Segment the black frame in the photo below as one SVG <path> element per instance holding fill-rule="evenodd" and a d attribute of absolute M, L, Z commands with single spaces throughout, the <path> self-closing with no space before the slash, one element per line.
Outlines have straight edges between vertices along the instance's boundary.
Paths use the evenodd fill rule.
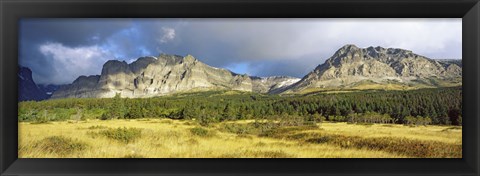
<path fill-rule="evenodd" d="M 182 0 L 178 1 L 168 0 L 117 1 L 71 0 L 64 1 L 54 0 L 0 0 L 0 36 L 1 42 L 0 55 L 0 175 L 169 175 L 173 174 L 190 175 L 294 175 L 453 175 L 479 175 L 479 107 L 480 96 L 479 92 L 480 44 L 480 4 L 478 0 L 318 0 L 314 1 L 248 0 L 235 1 L 231 0 Z M 193 17 L 252 18 L 256 17 L 269 18 L 308 18 L 313 17 L 326 18 L 463 18 L 462 30 L 463 60 L 463 159 L 457 159 L 18 159 L 17 154 L 18 143 L 17 138 L 17 105 L 18 24 L 19 19 L 32 17 L 49 18 L 94 18 L 101 17 L 108 18 L 169 17 Z"/>

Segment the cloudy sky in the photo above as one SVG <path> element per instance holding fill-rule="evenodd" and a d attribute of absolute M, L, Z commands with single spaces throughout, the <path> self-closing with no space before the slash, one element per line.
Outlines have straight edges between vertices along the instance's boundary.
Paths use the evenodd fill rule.
<path fill-rule="evenodd" d="M 181 55 L 190 54 L 201 61 L 212 66 L 226 68 L 238 73 L 261 76 L 283 75 L 301 77 L 326 60 L 339 48 L 346 44 L 354 44 L 360 47 L 379 46 L 386 47 L 403 48 L 431 58 L 461 58 L 461 18 L 456 19 L 22 19 L 20 25 L 19 64 L 32 69 L 34 80 L 40 84 L 61 84 L 70 83 L 80 75 L 89 75 L 100 74 L 103 63 L 111 59 L 124 60 L 129 63 L 142 56 L 156 56 L 161 53 Z"/>

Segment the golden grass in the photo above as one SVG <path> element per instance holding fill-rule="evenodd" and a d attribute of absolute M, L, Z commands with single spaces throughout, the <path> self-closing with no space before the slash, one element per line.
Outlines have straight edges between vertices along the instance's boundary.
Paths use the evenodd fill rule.
<path fill-rule="evenodd" d="M 77 123 L 61 122 L 54 122 L 42 124 L 19 123 L 19 158 L 152 158 L 394 158 L 415 157 L 405 153 L 392 152 L 390 148 L 345 147 L 336 143 L 324 142 L 307 142 L 303 139 L 294 139 L 286 137 L 259 137 L 259 135 L 245 134 L 235 134 L 221 129 L 223 124 L 216 124 L 209 128 L 203 127 L 200 131 L 195 121 L 189 121 L 162 119 L 140 119 L 138 120 L 112 120 L 102 121 L 98 120 L 82 121 Z M 398 140 L 402 139 L 410 141 L 431 141 L 439 145 L 462 145 L 462 129 L 446 126 L 411 127 L 400 125 L 389 125 L 375 124 L 370 126 L 341 123 L 324 123 L 318 128 L 307 128 L 299 130 L 283 130 L 286 136 L 291 134 L 314 133 L 333 136 L 338 135 L 345 136 L 349 139 L 358 137 L 367 142 L 375 141 L 380 138 L 385 139 Z M 141 136 L 127 143 L 104 136 L 91 136 L 92 133 L 101 134 L 103 130 L 116 129 L 122 127 L 141 130 Z M 39 144 L 54 136 L 62 138 L 59 142 L 66 146 L 67 152 L 59 152 L 54 149 L 47 150 Z M 247 124 L 252 121 L 241 121 L 237 123 Z M 458 156 L 458 150 L 457 153 L 453 157 Z"/>
<path fill-rule="evenodd" d="M 414 139 L 421 140 L 436 141 L 454 144 L 462 144 L 462 132 L 461 128 L 456 128 L 452 130 L 444 130 L 453 128 L 450 126 L 436 126 L 432 125 L 426 126 L 418 126 L 414 127 L 402 125 L 394 124 L 383 124 L 361 125 L 357 125 L 342 123 L 327 123 L 322 123 L 322 128 L 325 133 L 332 134 L 351 136 L 357 136 L 365 138 L 384 137 L 392 137 Z"/>

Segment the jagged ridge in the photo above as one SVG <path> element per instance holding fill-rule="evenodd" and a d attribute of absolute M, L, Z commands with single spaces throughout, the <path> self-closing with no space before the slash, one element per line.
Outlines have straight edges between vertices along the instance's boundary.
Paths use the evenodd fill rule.
<path fill-rule="evenodd" d="M 337 51 L 332 56 L 301 79 L 283 76 L 265 77 L 266 78 L 237 74 L 225 69 L 212 67 L 201 62 L 190 55 L 184 57 L 176 55 L 167 55 L 163 54 L 157 57 L 142 57 L 130 64 L 123 61 L 111 60 L 104 64 L 101 75 L 81 76 L 71 84 L 62 88 L 54 93 L 52 98 L 82 97 L 112 97 L 119 93 L 123 97 L 137 98 L 142 97 L 150 97 L 182 92 L 213 90 L 236 90 L 263 93 L 284 93 L 299 92 L 311 88 L 317 89 L 332 88 L 340 89 L 349 88 L 364 84 L 394 84 L 409 87 L 421 86 L 438 87 L 453 85 L 461 85 L 462 70 L 460 61 L 438 61 L 416 54 L 411 51 L 402 49 L 377 47 L 359 48 L 354 45 L 345 45 Z"/>
<path fill-rule="evenodd" d="M 440 86 L 438 85 L 430 84 L 428 80 L 448 80 L 461 85 L 461 80 L 462 72 L 461 65 L 450 62 L 441 62 L 416 54 L 411 51 L 397 48 L 387 48 L 377 47 L 359 48 L 354 45 L 346 45 L 341 48 L 331 57 L 325 61 L 325 63 L 318 66 L 299 81 L 291 86 L 284 92 L 296 92 L 311 88 L 344 88 L 355 85 L 360 82 L 365 81 L 381 84 L 394 82 L 408 86 L 411 86 L 420 82 L 429 86 Z"/>
<path fill-rule="evenodd" d="M 80 76 L 71 84 L 62 88 L 54 93 L 52 98 L 67 98 L 72 97 L 79 98 L 94 97 L 99 98 L 108 97 L 112 97 L 119 93 L 123 97 L 128 97 L 133 98 L 158 96 L 182 92 L 212 90 L 231 90 L 250 91 L 262 93 L 268 93 L 272 91 L 277 91 L 299 80 L 298 78 L 284 77 L 278 77 L 260 78 L 237 74 L 225 69 L 212 67 L 201 62 L 190 55 L 184 57 L 176 55 L 169 55 L 163 54 L 158 57 L 142 57 L 128 65 L 125 61 L 111 60 L 106 62 L 102 69 L 101 75 L 85 76 Z"/>

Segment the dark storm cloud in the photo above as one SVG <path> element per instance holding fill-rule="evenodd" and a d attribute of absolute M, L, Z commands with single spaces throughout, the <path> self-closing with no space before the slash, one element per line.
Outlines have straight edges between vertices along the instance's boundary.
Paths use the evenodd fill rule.
<path fill-rule="evenodd" d="M 101 20 L 77 19 L 22 19 L 20 22 L 20 45 L 19 64 L 31 68 L 33 72 L 34 79 L 39 83 L 49 83 L 62 84 L 71 82 L 82 73 L 93 74 L 100 72 L 92 69 L 98 69 L 98 67 L 93 67 L 80 72 L 79 68 L 71 70 L 66 70 L 66 66 L 59 63 L 58 58 L 54 58 L 54 53 L 43 53 L 39 50 L 42 46 L 56 43 L 66 47 L 78 48 L 87 47 L 103 42 L 113 34 L 122 29 L 131 26 L 130 20 L 110 20 L 106 23 Z M 98 58 L 91 64 L 103 64 L 104 59 Z M 72 62 L 73 65 L 80 65 L 81 63 Z M 76 59 L 74 58 L 64 58 L 67 59 Z M 56 49 L 62 49 L 60 46 Z M 82 62 L 82 60 L 77 61 Z"/>
<path fill-rule="evenodd" d="M 99 74 L 103 63 L 111 59 L 125 60 L 130 63 L 140 56 L 155 55 L 162 53 L 184 55 L 190 54 L 205 63 L 217 67 L 229 68 L 236 72 L 262 76 L 284 75 L 301 77 L 323 62 L 340 47 L 346 44 L 355 44 L 360 47 L 376 46 L 404 48 L 432 58 L 461 58 L 461 19 L 271 19 L 23 19 L 20 24 L 20 64 L 31 68 L 34 74 L 34 79 L 40 83 L 69 83 L 81 75 Z"/>
<path fill-rule="evenodd" d="M 27 40 L 30 42 L 36 42 L 53 41 L 61 43 L 67 46 L 93 45 L 103 41 L 113 34 L 122 29 L 129 28 L 132 24 L 131 20 L 101 19 L 22 19 L 20 22 L 20 34 L 22 38 Z"/>

